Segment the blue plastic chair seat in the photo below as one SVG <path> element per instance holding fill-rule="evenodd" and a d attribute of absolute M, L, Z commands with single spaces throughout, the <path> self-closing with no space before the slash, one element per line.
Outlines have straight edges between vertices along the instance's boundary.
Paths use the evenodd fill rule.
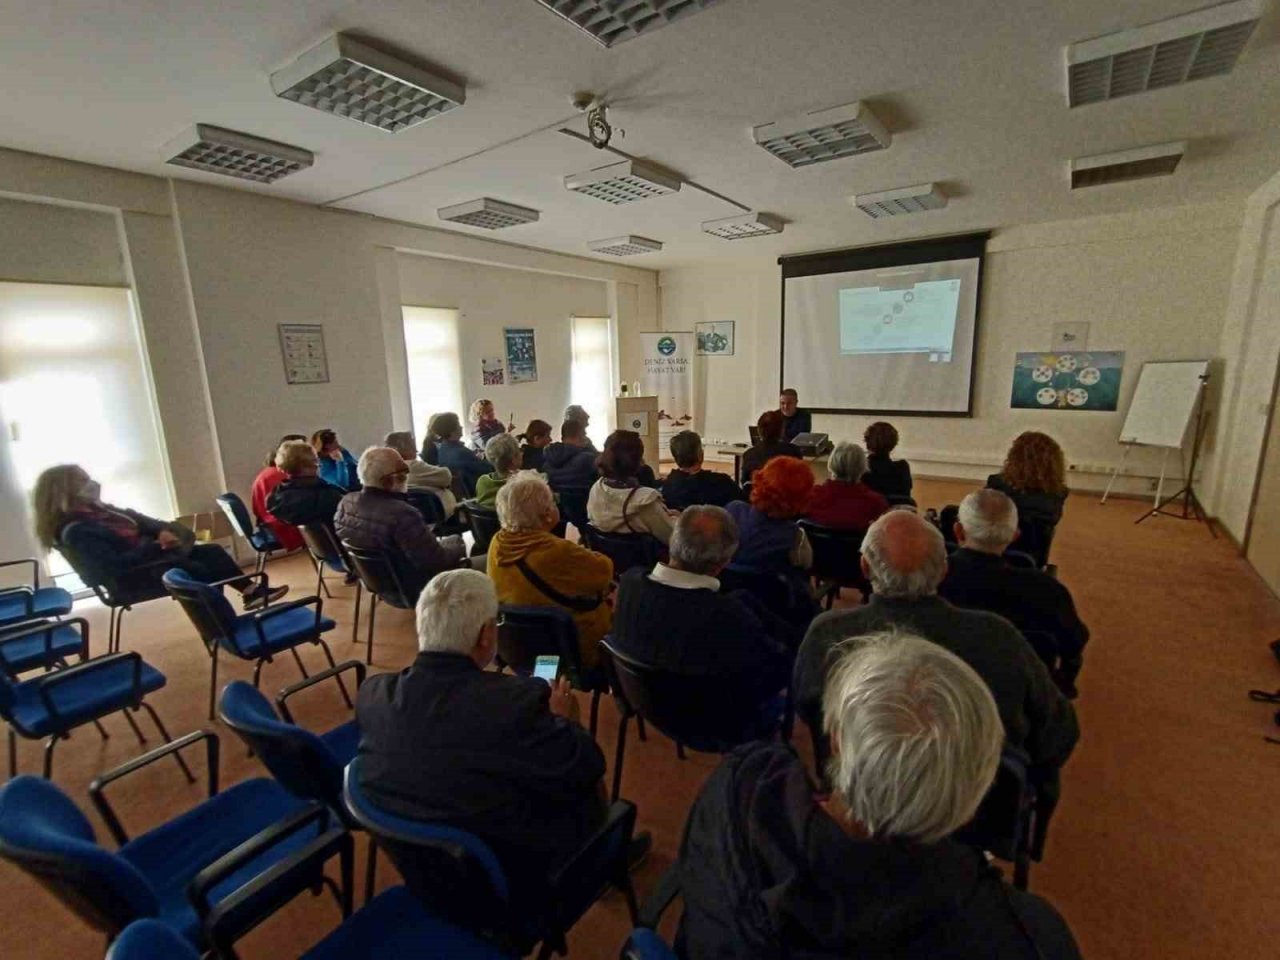
<path fill-rule="evenodd" d="M 33 596 L 18 592 L 0 595 L 0 625 L 7 625 L 34 618 L 60 616 L 70 613 L 73 605 L 73 598 L 67 590 L 55 587 L 45 587 L 35 591 Z M 26 603 L 30 598 L 33 608 L 28 612 Z"/>
<path fill-rule="evenodd" d="M 301 960 L 375 960 L 396 956 L 427 960 L 510 960 L 511 955 L 472 934 L 430 913 L 401 885 L 388 890 L 376 897 L 317 945 L 302 955 Z"/>
<path fill-rule="evenodd" d="M 326 744 L 340 765 L 344 767 L 355 758 L 359 744 L 360 732 L 357 723 L 353 720 L 320 735 L 320 739 Z"/>
<path fill-rule="evenodd" d="M 194 942 L 199 942 L 199 920 L 186 895 L 187 886 L 199 871 L 264 829 L 309 805 L 306 801 L 294 797 L 269 778 L 255 778 L 222 791 L 203 804 L 120 847 L 119 855 L 133 864 L 146 877 L 160 901 L 159 919 Z M 211 901 L 218 901 L 306 845 L 318 835 L 315 829 L 302 829 L 228 877 L 211 892 Z"/>
<path fill-rule="evenodd" d="M 645 928 L 637 928 L 631 934 L 624 952 L 624 956 L 633 957 L 637 960 L 677 960 L 675 953 L 655 931 Z"/>
<path fill-rule="evenodd" d="M 103 667 L 52 687 L 48 692 L 57 712 L 59 722 L 55 724 L 37 689 L 43 676 L 13 686 L 12 722 L 29 737 L 41 737 L 58 730 L 64 730 L 135 704 L 134 665 L 131 660 Z M 141 664 L 139 694 L 145 695 L 166 686 L 165 674 L 145 663 Z"/>
<path fill-rule="evenodd" d="M 283 549 L 282 545 L 269 527 L 259 526 L 248 538 L 251 545 L 259 552 L 269 552 Z"/>
<path fill-rule="evenodd" d="M 10 674 L 19 674 L 33 669 L 50 665 L 50 654 L 54 660 L 77 656 L 82 648 L 82 637 L 76 629 L 70 626 L 51 626 L 48 632 L 52 632 L 52 642 L 50 648 L 46 649 L 46 638 L 44 634 L 34 635 L 7 642 L 0 635 L 0 665 Z"/>
<path fill-rule="evenodd" d="M 262 620 L 261 625 L 267 641 L 264 647 L 252 614 L 237 618 L 235 632 L 235 643 L 239 648 L 238 652 L 229 645 L 224 645 L 228 650 L 241 656 L 254 658 L 283 651 L 303 640 L 336 628 L 336 621 L 323 616 L 319 618 L 318 627 L 314 609 L 298 608 Z"/>

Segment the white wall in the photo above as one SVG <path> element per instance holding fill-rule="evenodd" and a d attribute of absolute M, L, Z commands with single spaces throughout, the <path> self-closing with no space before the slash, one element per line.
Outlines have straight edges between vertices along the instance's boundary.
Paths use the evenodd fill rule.
<path fill-rule="evenodd" d="M 1215 204 L 1018 227 L 996 231 L 989 244 L 982 291 L 973 418 L 902 417 L 895 420 L 903 437 L 901 452 L 928 474 L 981 477 L 998 465 L 1011 438 L 1024 429 L 1044 429 L 1059 439 L 1078 472 L 1072 483 L 1079 488 L 1098 487 L 1121 452 L 1116 441 L 1142 361 L 1216 356 L 1242 215 L 1239 204 Z M 742 442 L 747 423 L 777 402 L 780 319 L 780 273 L 775 262 L 758 260 L 662 272 L 663 320 L 668 329 L 690 329 L 697 320 L 736 320 L 736 356 L 702 360 L 700 422 L 707 437 Z M 1009 407 L 1014 353 L 1049 348 L 1052 322 L 1091 321 L 1090 349 L 1126 351 L 1121 403 L 1116 413 L 1013 410 Z M 838 437 L 859 437 L 871 417 L 815 416 L 815 428 Z M 1151 472 L 1159 465 L 1156 451 L 1139 451 L 1133 473 Z M 1133 480 L 1127 488 L 1142 491 L 1146 484 Z M 804 383 L 794 385 L 804 401 Z"/>
<path fill-rule="evenodd" d="M 125 267 L 118 235 L 117 219 L 111 212 L 34 203 L 0 197 L 0 280 L 37 283 L 112 286 L 127 286 Z"/>

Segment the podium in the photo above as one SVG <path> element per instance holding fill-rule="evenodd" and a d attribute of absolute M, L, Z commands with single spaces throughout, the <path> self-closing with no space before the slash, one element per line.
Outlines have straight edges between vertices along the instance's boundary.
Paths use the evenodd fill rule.
<path fill-rule="evenodd" d="M 644 443 L 645 461 L 657 475 L 662 452 L 660 448 L 658 414 L 658 398 L 654 396 L 627 396 L 616 398 L 616 423 L 618 429 L 631 430 L 639 434 Z"/>

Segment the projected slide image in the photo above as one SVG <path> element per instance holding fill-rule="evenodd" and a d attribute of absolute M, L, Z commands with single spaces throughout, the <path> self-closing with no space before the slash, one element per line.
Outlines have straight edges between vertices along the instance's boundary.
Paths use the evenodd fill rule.
<path fill-rule="evenodd" d="M 933 362 L 951 362 L 961 285 L 958 279 L 919 282 L 906 288 L 860 287 L 840 289 L 839 297 L 840 351 L 842 355 L 915 353 L 928 353 Z"/>

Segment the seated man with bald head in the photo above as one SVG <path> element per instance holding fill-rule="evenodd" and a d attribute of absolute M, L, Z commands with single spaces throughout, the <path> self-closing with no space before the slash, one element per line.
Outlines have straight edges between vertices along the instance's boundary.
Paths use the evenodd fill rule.
<path fill-rule="evenodd" d="M 1050 649 L 1036 648 L 1049 665 L 1057 685 L 1070 698 L 1076 697 L 1076 680 L 1082 665 L 1082 653 L 1090 632 L 1079 617 L 1068 589 L 1056 578 L 1040 570 L 1011 565 L 1002 555 L 1019 537 L 1017 506 L 1009 496 L 996 489 L 972 491 L 960 504 L 954 530 L 959 548 L 952 554 L 947 575 L 939 587 L 939 595 L 960 607 L 985 610 L 1001 615 L 1023 631 L 1036 631 L 1054 639 Z"/>

